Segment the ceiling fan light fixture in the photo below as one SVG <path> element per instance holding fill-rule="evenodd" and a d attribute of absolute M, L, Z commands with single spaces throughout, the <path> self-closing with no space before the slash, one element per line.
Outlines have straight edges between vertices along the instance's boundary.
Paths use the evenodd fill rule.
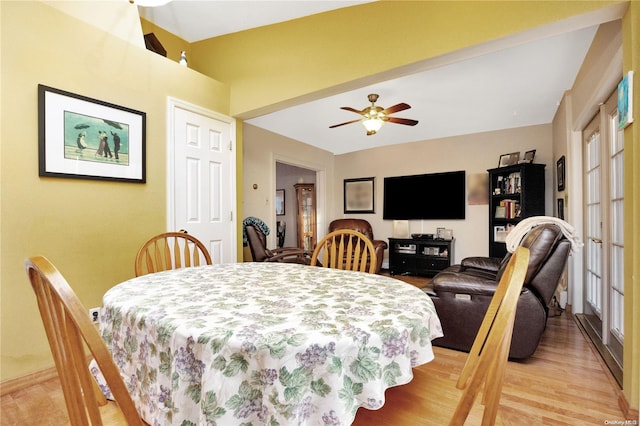
<path fill-rule="evenodd" d="M 382 127 L 383 121 L 378 118 L 368 118 L 361 121 L 363 125 L 367 131 L 367 135 L 372 135 L 377 133 L 380 129 Z"/>

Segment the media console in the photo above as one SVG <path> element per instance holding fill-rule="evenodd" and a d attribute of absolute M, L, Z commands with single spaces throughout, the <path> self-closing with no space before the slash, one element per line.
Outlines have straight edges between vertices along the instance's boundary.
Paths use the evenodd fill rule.
<path fill-rule="evenodd" d="M 407 239 L 389 238 L 389 270 L 391 275 L 402 274 L 428 276 L 432 276 L 451 265 L 451 261 L 454 257 L 454 239 L 450 240 L 434 239 Z"/>

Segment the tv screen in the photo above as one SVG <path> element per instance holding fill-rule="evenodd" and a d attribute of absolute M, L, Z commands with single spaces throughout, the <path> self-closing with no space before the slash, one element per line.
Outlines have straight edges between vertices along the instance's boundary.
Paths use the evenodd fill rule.
<path fill-rule="evenodd" d="M 394 220 L 425 219 L 437 220 L 450 219 L 465 219 L 466 194 L 465 189 L 465 171 L 449 172 L 384 178 L 383 219 Z"/>

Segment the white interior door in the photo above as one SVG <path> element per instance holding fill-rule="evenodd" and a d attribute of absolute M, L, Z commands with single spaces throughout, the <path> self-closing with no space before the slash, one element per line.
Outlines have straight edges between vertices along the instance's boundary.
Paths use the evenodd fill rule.
<path fill-rule="evenodd" d="M 168 229 L 173 230 L 185 229 L 203 242 L 208 247 L 214 264 L 236 262 L 236 219 L 233 213 L 236 204 L 235 177 L 235 127 L 233 118 L 224 116 L 173 100 L 169 101 L 169 130 L 168 217 Z"/>

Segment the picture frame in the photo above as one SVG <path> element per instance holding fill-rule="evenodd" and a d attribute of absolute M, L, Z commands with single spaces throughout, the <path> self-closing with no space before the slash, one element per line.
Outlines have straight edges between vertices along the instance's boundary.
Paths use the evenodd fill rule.
<path fill-rule="evenodd" d="M 520 152 L 514 152 L 510 153 L 501 155 L 499 159 L 499 163 L 498 167 L 503 167 L 513 165 L 518 163 L 520 155 Z"/>
<path fill-rule="evenodd" d="M 278 189 L 276 190 L 275 201 L 276 215 L 279 216 L 285 215 L 285 190 L 283 189 Z"/>
<path fill-rule="evenodd" d="M 344 179 L 344 213 L 375 213 L 375 177 L 365 177 L 367 178 L 348 179 Z"/>
<path fill-rule="evenodd" d="M 146 113 L 114 104 L 43 85 L 38 85 L 39 176 L 114 181 L 138 183 L 146 183 Z"/>
<path fill-rule="evenodd" d="M 564 198 L 558 198 L 557 201 L 557 217 L 560 219 L 564 220 Z"/>
<path fill-rule="evenodd" d="M 623 78 L 618 85 L 617 92 L 617 106 L 619 117 L 618 129 L 623 129 L 633 122 L 633 71 L 629 71 Z"/>
<path fill-rule="evenodd" d="M 557 192 L 564 191 L 565 187 L 565 156 L 561 156 L 557 161 Z"/>
<path fill-rule="evenodd" d="M 498 226 L 494 226 L 494 239 L 493 237 L 494 242 L 504 242 L 504 236 L 503 238 L 504 233 L 506 230 L 505 226 L 499 225 Z"/>
<path fill-rule="evenodd" d="M 527 163 L 533 163 L 534 157 L 535 159 L 536 150 L 534 149 L 532 150 L 526 151 L 523 159 L 522 162 Z"/>

